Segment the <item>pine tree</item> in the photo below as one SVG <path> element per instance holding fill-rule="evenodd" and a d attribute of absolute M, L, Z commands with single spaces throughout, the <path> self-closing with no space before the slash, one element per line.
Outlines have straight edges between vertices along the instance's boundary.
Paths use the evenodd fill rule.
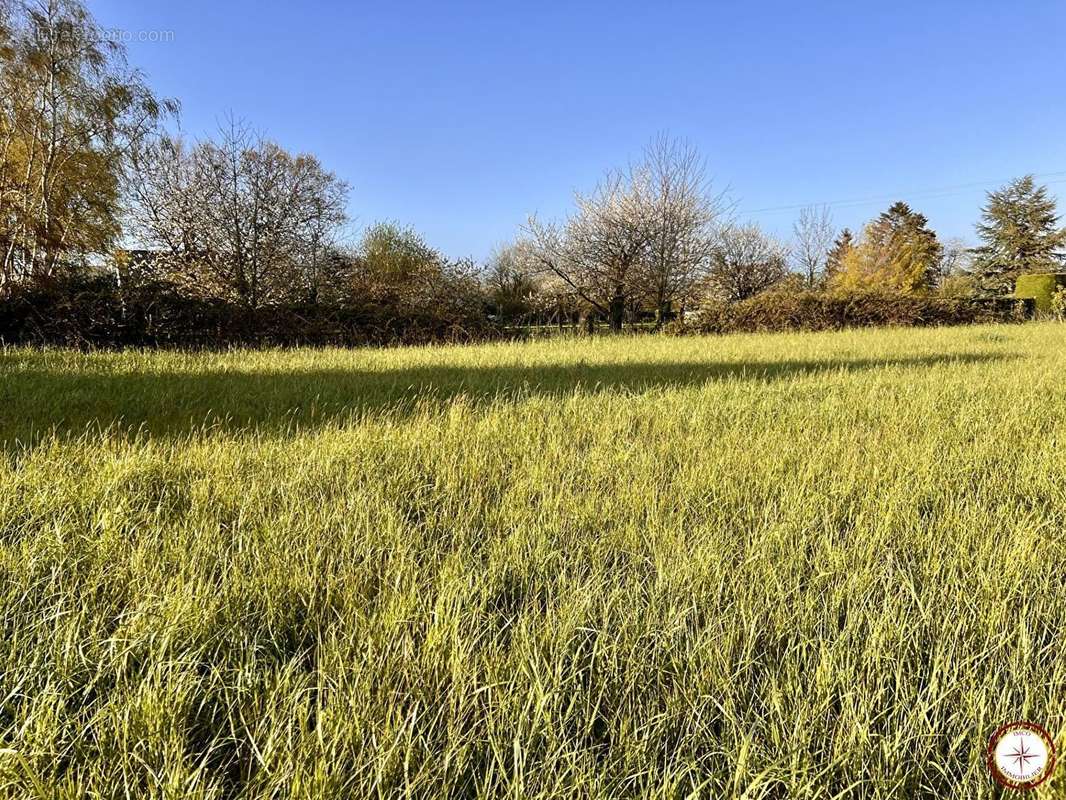
<path fill-rule="evenodd" d="M 854 237 L 849 228 L 844 228 L 833 244 L 826 257 L 825 272 L 825 280 L 831 283 L 836 275 L 840 270 L 845 258 L 855 245 Z"/>
<path fill-rule="evenodd" d="M 906 203 L 896 203 L 865 227 L 861 239 L 857 242 L 841 236 L 830 255 L 833 265 L 829 282 L 832 289 L 843 291 L 883 291 L 907 293 L 920 293 L 933 288 L 939 279 L 944 250 L 935 233 L 929 227 L 925 216 L 912 210 Z"/>
<path fill-rule="evenodd" d="M 1066 231 L 1059 228 L 1055 201 L 1044 186 L 1036 186 L 1032 176 L 1028 175 L 1013 181 L 1002 188 L 988 194 L 986 205 L 982 209 L 982 221 L 977 226 L 977 232 L 984 244 L 975 251 L 974 270 L 981 290 L 999 294 L 1012 292 L 1016 278 L 1023 273 L 1054 271 L 1063 267 L 1066 245 Z"/>
<path fill-rule="evenodd" d="M 882 251 L 889 262 L 893 264 L 892 271 L 902 287 L 913 290 L 928 289 L 936 285 L 940 272 L 940 264 L 943 257 L 943 248 L 934 232 L 928 226 L 928 220 L 924 215 L 913 210 L 905 202 L 896 202 L 870 225 L 869 237 L 873 246 Z"/>

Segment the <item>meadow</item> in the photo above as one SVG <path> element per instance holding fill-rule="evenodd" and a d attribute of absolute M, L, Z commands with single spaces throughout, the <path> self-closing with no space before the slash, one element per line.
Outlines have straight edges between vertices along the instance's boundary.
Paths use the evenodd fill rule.
<path fill-rule="evenodd" d="M 94 353 L 0 350 L 0 796 L 15 798 L 688 798 L 999 797 L 983 761 L 986 739 L 999 724 L 1020 718 L 1042 723 L 1066 748 L 1066 324 L 1021 325 L 693 338 L 619 337 L 408 349 Z M 1066 798 L 1066 768 L 1031 795 Z"/>

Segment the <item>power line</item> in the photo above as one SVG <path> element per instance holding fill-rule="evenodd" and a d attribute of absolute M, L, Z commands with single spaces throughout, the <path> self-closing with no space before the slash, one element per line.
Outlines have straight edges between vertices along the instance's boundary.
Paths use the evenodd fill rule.
<path fill-rule="evenodd" d="M 892 194 L 866 198 L 823 202 L 761 208 L 740 212 L 746 215 L 792 211 L 796 211 L 810 207 L 849 208 L 875 203 L 890 202 L 902 198 L 936 199 L 942 197 L 948 197 L 963 193 L 971 189 L 1006 183 L 1012 179 L 990 179 L 964 184 L 904 192 L 897 192 Z M 1047 184 L 1066 183 L 1066 170 L 1061 171 L 1032 174 L 1032 177 L 1041 179 L 1054 178 L 1053 180 L 1043 180 Z"/>

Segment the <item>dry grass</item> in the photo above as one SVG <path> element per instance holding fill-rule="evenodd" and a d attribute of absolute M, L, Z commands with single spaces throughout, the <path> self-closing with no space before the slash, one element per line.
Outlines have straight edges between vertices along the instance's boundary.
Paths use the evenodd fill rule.
<path fill-rule="evenodd" d="M 0 794 L 9 797 L 514 797 L 993 797 L 981 751 L 994 726 L 1018 717 L 1043 723 L 1066 745 L 1066 449 L 1066 325 L 1021 326 L 690 339 L 647 338 L 371 351 L 80 354 L 7 350 L 0 357 L 0 619 Z M 1062 769 L 1039 796 L 1066 796 Z"/>

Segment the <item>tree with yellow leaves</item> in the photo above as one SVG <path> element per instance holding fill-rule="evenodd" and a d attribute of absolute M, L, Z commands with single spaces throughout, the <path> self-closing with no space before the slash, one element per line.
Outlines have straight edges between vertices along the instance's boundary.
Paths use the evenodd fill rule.
<path fill-rule="evenodd" d="M 906 293 L 920 293 L 934 288 L 937 282 L 943 253 L 943 248 L 924 215 L 914 211 L 905 203 L 897 202 L 866 226 L 858 243 L 845 249 L 840 256 L 839 266 L 832 275 L 830 287 L 838 291 L 886 291 Z"/>
<path fill-rule="evenodd" d="M 154 128 L 160 116 L 177 109 L 174 103 L 157 101 L 137 71 L 127 69 L 123 47 L 107 38 L 79 0 L 0 0 L 0 293 L 16 279 L 49 277 L 65 265 L 83 263 L 95 254 L 106 254 L 120 234 L 123 177 L 131 148 Z"/>

